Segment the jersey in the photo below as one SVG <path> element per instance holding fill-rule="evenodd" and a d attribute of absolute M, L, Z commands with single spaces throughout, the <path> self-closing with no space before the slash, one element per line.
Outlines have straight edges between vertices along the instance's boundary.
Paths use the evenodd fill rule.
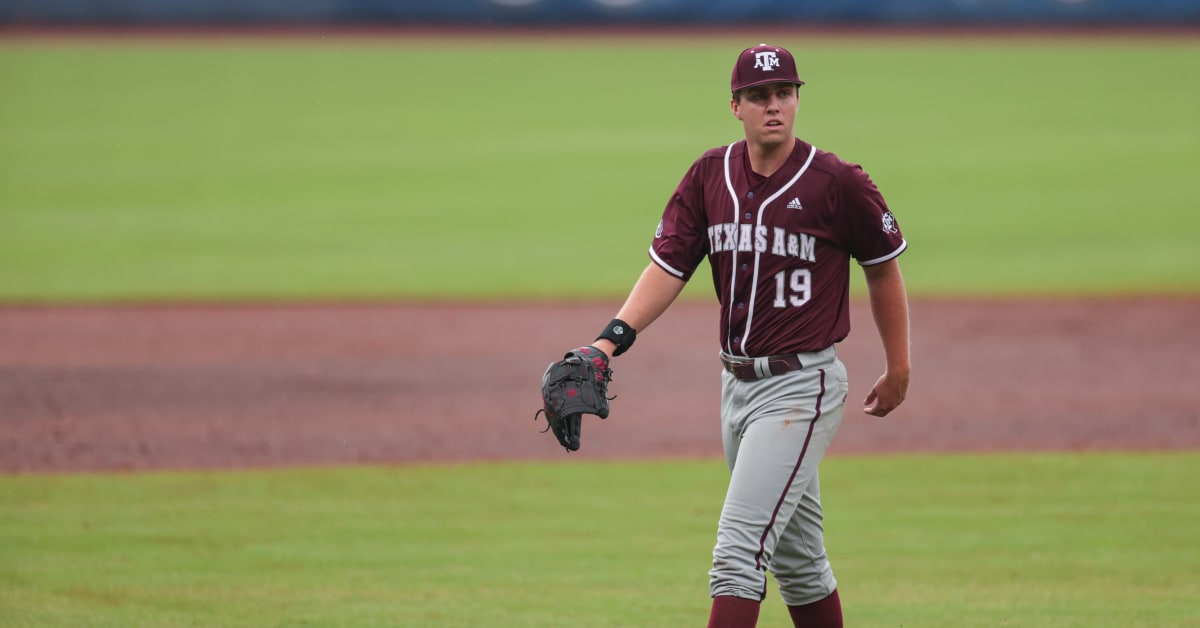
<path fill-rule="evenodd" d="M 859 165 L 852 164 L 798 139 L 788 161 L 769 178 L 752 172 L 745 139 L 730 145 L 709 150 L 693 163 L 668 201 L 649 251 L 652 261 L 669 274 L 687 281 L 707 255 L 720 308 L 719 340 L 724 353 L 751 357 L 820 351 L 845 338 L 849 332 L 850 258 L 867 267 L 896 258 L 908 247 L 897 222 L 874 183 Z"/>

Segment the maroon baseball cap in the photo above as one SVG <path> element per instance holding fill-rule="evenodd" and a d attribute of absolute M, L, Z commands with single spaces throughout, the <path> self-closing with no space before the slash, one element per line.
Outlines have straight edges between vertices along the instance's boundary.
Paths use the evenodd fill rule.
<path fill-rule="evenodd" d="M 741 51 L 733 70 L 731 81 L 731 91 L 735 92 L 753 86 L 775 82 L 785 82 L 803 86 L 804 82 L 799 79 L 793 55 L 784 48 L 762 44 Z"/>

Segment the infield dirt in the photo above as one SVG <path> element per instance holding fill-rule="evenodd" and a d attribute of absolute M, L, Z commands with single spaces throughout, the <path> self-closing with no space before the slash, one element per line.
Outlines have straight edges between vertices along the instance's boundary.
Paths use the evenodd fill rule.
<path fill-rule="evenodd" d="M 446 305 L 390 304 L 330 305 L 178 305 L 111 307 L 0 307 L 0 473 L 417 463 L 517 459 L 569 460 L 720 456 L 715 304 L 678 303 L 640 337 L 636 349 L 614 361 L 613 414 L 608 420 L 585 419 L 582 451 L 567 455 L 532 417 L 540 404 L 540 377 L 547 363 L 589 339 L 618 304 Z M 847 416 L 830 454 L 1046 450 L 1160 450 L 1200 448 L 1200 324 L 1200 299 L 1049 301 L 915 301 L 912 306 L 914 376 L 907 403 L 885 420 L 862 414 L 861 402 L 883 365 L 867 305 L 853 305 L 854 332 L 838 349 L 852 376 Z"/>

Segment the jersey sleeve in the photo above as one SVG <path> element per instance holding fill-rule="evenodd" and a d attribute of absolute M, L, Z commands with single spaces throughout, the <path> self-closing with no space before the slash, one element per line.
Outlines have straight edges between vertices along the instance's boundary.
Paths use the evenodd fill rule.
<path fill-rule="evenodd" d="M 897 221 L 877 187 L 866 172 L 859 165 L 851 164 L 839 179 L 839 197 L 847 219 L 849 251 L 861 266 L 869 266 L 885 262 L 898 256 L 906 250 L 907 243 L 901 232 Z"/>
<path fill-rule="evenodd" d="M 703 187 L 704 177 L 702 160 L 697 160 L 685 175 L 671 196 L 664 210 L 649 251 L 652 261 L 668 273 L 685 281 L 689 280 L 708 251 L 707 218 L 705 210 Z"/>

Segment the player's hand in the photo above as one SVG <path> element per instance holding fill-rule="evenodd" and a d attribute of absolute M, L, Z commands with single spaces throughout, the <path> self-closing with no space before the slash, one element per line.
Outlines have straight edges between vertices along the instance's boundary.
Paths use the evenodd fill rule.
<path fill-rule="evenodd" d="M 877 381 L 864 401 L 864 413 L 875 416 L 884 417 L 901 404 L 905 399 L 909 383 L 909 372 L 899 373 L 885 372 Z"/>

